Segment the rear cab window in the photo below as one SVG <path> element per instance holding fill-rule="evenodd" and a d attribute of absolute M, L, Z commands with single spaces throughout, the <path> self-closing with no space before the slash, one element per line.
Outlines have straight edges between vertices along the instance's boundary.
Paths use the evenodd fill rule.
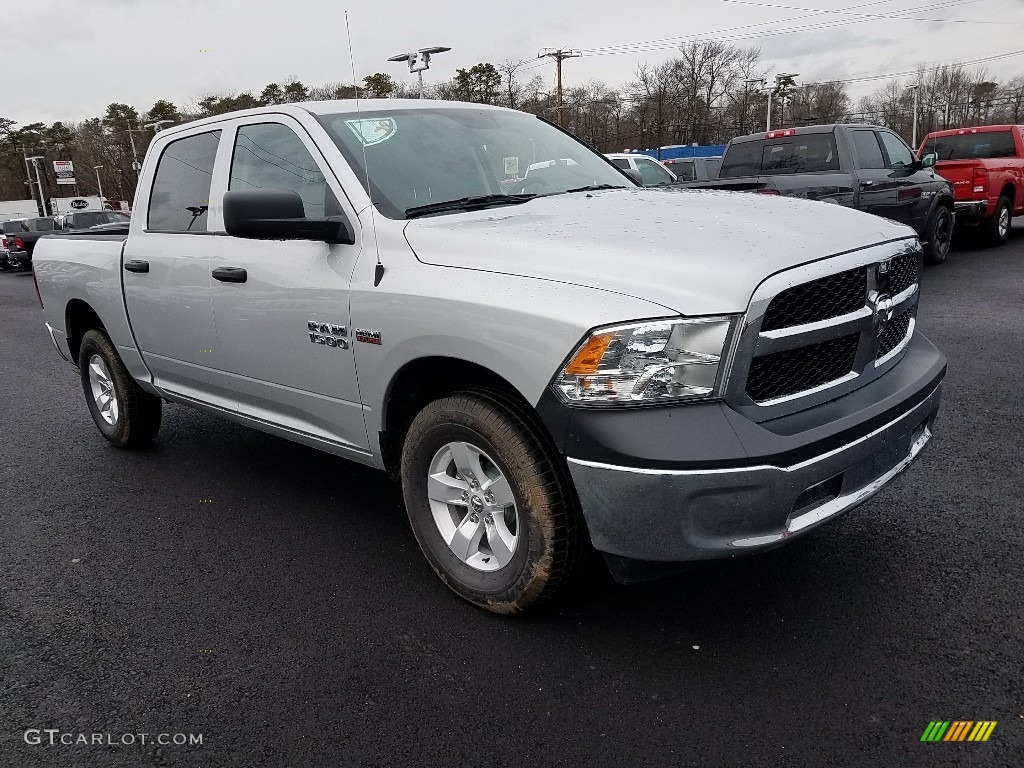
<path fill-rule="evenodd" d="M 936 153 L 938 161 L 1004 158 L 1018 156 L 1012 132 L 1007 131 L 991 131 L 934 137 L 927 140 L 922 154 Z"/>
<path fill-rule="evenodd" d="M 173 141 L 164 148 L 160 156 L 150 196 L 147 225 L 148 230 L 162 232 L 205 232 L 207 228 L 207 216 L 214 164 L 219 144 L 221 130 L 197 134 Z"/>
<path fill-rule="evenodd" d="M 723 160 L 719 178 L 733 178 L 742 176 L 777 175 L 801 173 L 836 172 L 840 169 L 838 153 L 834 133 L 828 132 L 793 135 L 771 140 L 753 140 L 730 145 Z"/>

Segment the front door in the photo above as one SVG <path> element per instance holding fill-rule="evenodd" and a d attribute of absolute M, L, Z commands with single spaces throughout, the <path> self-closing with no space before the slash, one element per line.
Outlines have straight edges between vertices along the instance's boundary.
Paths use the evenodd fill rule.
<path fill-rule="evenodd" d="M 222 366 L 233 382 L 240 413 L 358 452 L 367 452 L 368 443 L 358 389 L 349 316 L 349 280 L 362 243 L 356 216 L 316 146 L 299 123 L 290 117 L 273 115 L 235 124 L 228 177 L 222 184 L 229 190 L 284 189 L 296 191 L 303 200 L 306 216 L 345 215 L 355 231 L 356 245 L 329 245 L 322 242 L 257 240 L 223 237 L 209 265 L 217 335 L 223 351 Z"/>

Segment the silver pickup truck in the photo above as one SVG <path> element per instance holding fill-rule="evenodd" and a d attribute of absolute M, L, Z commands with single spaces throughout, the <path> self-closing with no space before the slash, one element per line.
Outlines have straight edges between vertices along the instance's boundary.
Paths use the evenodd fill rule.
<path fill-rule="evenodd" d="M 161 131 L 147 152 L 131 223 L 121 232 L 54 235 L 39 242 L 33 266 L 48 331 L 59 354 L 78 367 L 87 405 L 102 435 L 119 447 L 139 447 L 157 436 L 163 402 L 186 404 L 385 471 L 401 482 L 412 530 L 432 568 L 457 595 L 494 612 L 515 613 L 566 588 L 595 549 L 619 581 L 647 578 L 679 563 L 761 551 L 781 544 L 862 503 L 903 470 L 928 442 L 939 405 L 946 360 L 915 327 L 923 252 L 912 230 L 887 220 L 825 203 L 718 192 L 641 189 L 601 155 L 542 119 L 519 112 L 470 104 L 390 100 L 308 103 L 232 113 Z"/>

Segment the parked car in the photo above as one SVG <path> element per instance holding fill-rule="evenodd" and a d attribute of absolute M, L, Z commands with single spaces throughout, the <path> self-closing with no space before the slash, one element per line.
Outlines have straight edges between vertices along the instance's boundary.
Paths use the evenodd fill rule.
<path fill-rule="evenodd" d="M 683 158 L 662 161 L 663 165 L 674 174 L 679 182 L 704 181 L 718 178 L 719 171 L 721 166 L 722 156 L 711 156 L 709 157 Z"/>
<path fill-rule="evenodd" d="M 2 224 L 4 236 L 7 241 L 8 257 L 8 265 L 12 267 L 27 266 L 31 263 L 33 252 L 37 241 L 45 235 L 54 232 L 54 222 L 52 218 L 46 217 L 15 219 Z"/>
<path fill-rule="evenodd" d="M 127 225 L 130 221 L 130 217 L 123 213 L 110 210 L 92 211 L 72 212 L 55 217 L 55 229 L 61 231 L 69 231 L 89 229 L 93 227 L 107 225 Z"/>
<path fill-rule="evenodd" d="M 676 183 L 676 175 L 653 157 L 637 154 L 612 153 L 604 155 L 614 164 L 622 170 L 637 172 L 643 186 L 648 187 L 664 186 Z"/>
<path fill-rule="evenodd" d="M 878 126 L 849 124 L 813 126 L 773 131 L 735 138 L 726 145 L 718 180 L 686 184 L 692 188 L 730 190 L 806 198 L 855 208 L 909 225 L 916 231 L 924 246 L 926 261 L 932 264 L 942 263 L 948 255 L 954 222 L 954 200 L 951 184 L 933 171 L 935 156 L 928 153 L 919 160 L 907 144 L 893 131 Z"/>
<path fill-rule="evenodd" d="M 60 355 L 77 365 L 88 409 L 102 436 L 118 447 L 142 446 L 158 435 L 163 401 L 186 404 L 390 473 L 400 481 L 413 532 L 430 565 L 456 594 L 492 612 L 513 613 L 560 592 L 577 575 L 592 545 L 622 582 L 649 576 L 670 564 L 757 552 L 794 539 L 870 498 L 914 460 L 931 437 L 947 363 L 916 326 L 922 251 L 913 229 L 839 206 L 752 195 L 739 207 L 734 195 L 639 189 L 594 150 L 536 116 L 497 107 L 444 101 L 310 102 L 226 114 L 165 129 L 154 136 L 141 171 L 137 205 L 127 236 L 82 231 L 43 238 L 33 265 L 48 334 Z M 529 174 L 527 192 L 500 193 L 506 167 L 571 158 Z"/>
<path fill-rule="evenodd" d="M 995 245 L 1005 243 L 1009 236 L 1012 217 L 1024 213 L 1024 127 L 1016 125 L 989 126 L 939 131 L 928 134 L 920 145 L 919 156 L 936 155 L 935 170 L 952 184 L 957 227 L 976 227 L 988 243 Z"/>

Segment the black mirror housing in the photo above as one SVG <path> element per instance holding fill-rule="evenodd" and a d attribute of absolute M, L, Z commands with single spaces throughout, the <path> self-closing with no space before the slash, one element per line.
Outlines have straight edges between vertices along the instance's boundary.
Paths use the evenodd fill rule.
<path fill-rule="evenodd" d="M 301 197 L 294 190 L 272 189 L 234 190 L 225 193 L 223 204 L 225 228 L 229 235 L 249 239 L 272 239 L 279 240 L 302 239 L 320 241 L 332 244 L 353 244 L 355 240 L 344 216 L 306 217 Z"/>

